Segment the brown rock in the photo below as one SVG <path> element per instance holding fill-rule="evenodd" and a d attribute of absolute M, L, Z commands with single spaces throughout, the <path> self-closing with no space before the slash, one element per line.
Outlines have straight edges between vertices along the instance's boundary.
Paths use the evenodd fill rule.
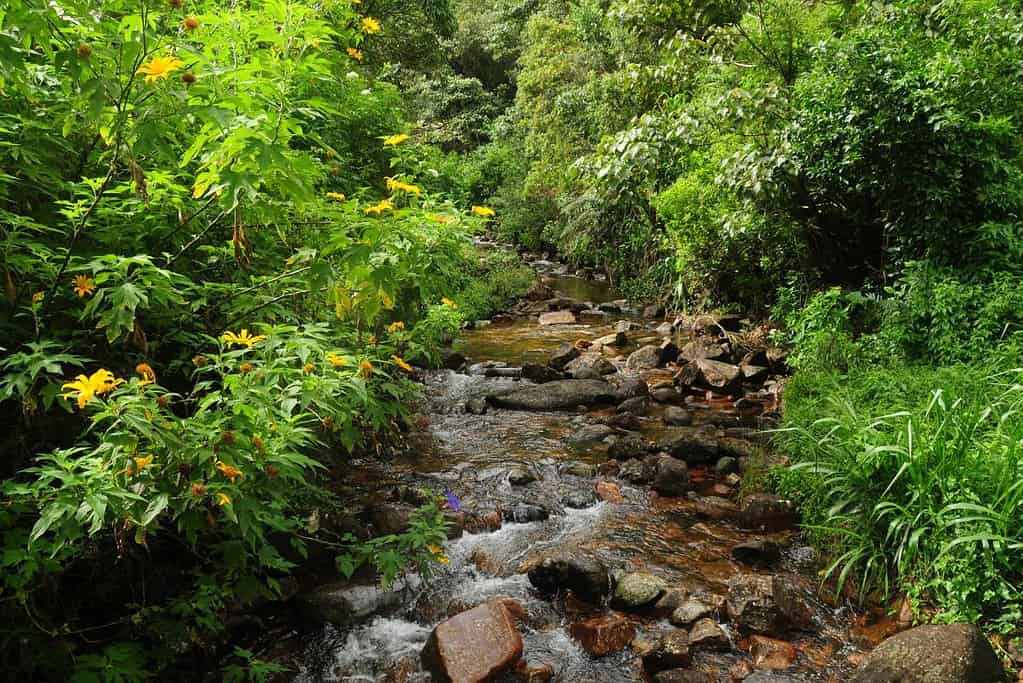
<path fill-rule="evenodd" d="M 854 683 L 1000 683 L 1005 681 L 1005 674 L 1000 661 L 982 631 L 975 624 L 921 625 L 888 638 L 869 655 L 850 680 Z"/>
<path fill-rule="evenodd" d="M 688 634 L 681 629 L 662 636 L 652 648 L 642 656 L 643 667 L 647 672 L 654 673 L 688 666 L 691 660 Z"/>
<path fill-rule="evenodd" d="M 698 338 L 683 346 L 680 353 L 680 357 L 686 361 L 694 361 L 700 359 L 718 360 L 724 358 L 727 354 L 727 350 L 724 346 L 706 338 Z"/>
<path fill-rule="evenodd" d="M 704 618 L 697 621 L 689 631 L 689 646 L 694 649 L 725 650 L 730 649 L 731 645 L 727 635 L 716 621 L 711 618 Z"/>
<path fill-rule="evenodd" d="M 753 674 L 754 670 L 753 665 L 748 661 L 742 660 L 737 662 L 729 669 L 728 673 L 733 681 L 741 681 Z"/>
<path fill-rule="evenodd" d="M 548 663 L 538 664 L 534 664 L 521 660 L 515 670 L 515 679 L 521 683 L 547 683 L 553 679 L 555 673 L 552 665 Z"/>
<path fill-rule="evenodd" d="M 697 383 L 702 386 L 724 393 L 730 393 L 739 387 L 743 378 L 743 374 L 738 366 L 712 360 L 700 359 L 693 361 L 699 373 L 699 379 Z"/>
<path fill-rule="evenodd" d="M 770 532 L 784 531 L 792 528 L 796 525 L 798 518 L 795 504 L 791 501 L 772 494 L 754 494 L 744 500 L 738 520 L 740 525 L 748 529 L 755 529 Z"/>
<path fill-rule="evenodd" d="M 562 324 L 572 324 L 576 323 L 576 314 L 570 310 L 562 310 L 539 314 L 539 324 L 544 326 Z"/>
<path fill-rule="evenodd" d="M 615 504 L 620 504 L 624 502 L 624 498 L 621 493 L 619 486 L 616 483 L 607 481 L 598 481 L 595 485 L 595 491 L 597 496 L 603 501 Z"/>
<path fill-rule="evenodd" d="M 657 673 L 654 677 L 655 683 L 715 683 L 717 679 L 705 672 L 687 669 L 675 669 Z"/>
<path fill-rule="evenodd" d="M 706 518 L 716 520 L 722 520 L 734 518 L 739 513 L 739 508 L 732 502 L 724 498 L 713 496 L 696 498 L 693 502 L 695 512 L 699 515 Z"/>
<path fill-rule="evenodd" d="M 787 642 L 758 635 L 750 637 L 750 653 L 753 659 L 753 664 L 757 669 L 776 670 L 783 670 L 789 668 L 796 659 L 796 651 L 793 645 Z"/>
<path fill-rule="evenodd" d="M 570 634 L 572 638 L 579 642 L 582 648 L 594 657 L 601 657 L 619 651 L 625 648 L 635 635 L 635 629 L 632 623 L 623 616 L 616 613 L 611 613 L 603 616 L 595 617 L 574 623 L 570 628 Z"/>
<path fill-rule="evenodd" d="M 446 683 L 486 683 L 499 674 L 512 668 L 522 656 L 523 641 L 506 606 L 499 601 L 494 600 L 457 615 L 441 623 L 434 629 L 422 651 L 420 657 L 423 667 L 433 675 L 435 681 Z"/>

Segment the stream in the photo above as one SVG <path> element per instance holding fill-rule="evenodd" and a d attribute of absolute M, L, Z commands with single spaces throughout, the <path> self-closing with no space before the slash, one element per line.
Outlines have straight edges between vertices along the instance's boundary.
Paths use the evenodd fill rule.
<path fill-rule="evenodd" d="M 594 658 L 569 634 L 572 623 L 610 611 L 572 598 L 540 594 L 525 571 L 552 552 L 601 561 L 616 576 L 639 571 L 659 578 L 666 587 L 699 600 L 725 637 L 717 647 L 693 648 L 690 669 L 706 676 L 684 680 L 780 682 L 842 681 L 881 634 L 869 634 L 849 607 L 825 604 L 817 594 L 819 562 L 794 530 L 765 533 L 742 529 L 730 519 L 716 519 L 710 503 L 740 499 L 740 475 L 715 472 L 715 463 L 689 467 L 689 493 L 672 497 L 658 495 L 646 484 L 625 479 L 626 466 L 608 460 L 608 443 L 582 441 L 595 425 L 610 423 L 617 437 L 636 433 L 651 443 L 686 434 L 732 441 L 738 453 L 752 450 L 760 428 L 771 426 L 762 390 L 751 397 L 754 409 L 736 410 L 736 397 L 690 391 L 682 404 L 693 420 L 686 426 L 665 425 L 665 405 L 654 401 L 642 415 L 622 417 L 612 406 L 560 412 L 530 412 L 489 407 L 484 414 L 467 413 L 466 402 L 525 386 L 530 382 L 513 376 L 489 376 L 530 363 L 544 364 L 555 350 L 580 339 L 593 340 L 628 326 L 628 344 L 610 357 L 619 367 L 632 350 L 663 339 L 654 329 L 664 322 L 608 305 L 615 295 L 605 283 L 553 272 L 558 266 L 542 262 L 535 265 L 558 298 L 612 311 L 602 320 L 573 324 L 539 325 L 535 314 L 510 316 L 480 329 L 465 330 L 454 348 L 468 359 L 466 369 L 429 371 L 408 452 L 392 460 L 354 462 L 352 480 L 388 501 L 417 489 L 457 495 L 462 510 L 490 527 L 469 526 L 445 548 L 448 560 L 426 580 L 407 579 L 360 621 L 342 628 L 330 625 L 292 636 L 297 682 L 413 683 L 433 680 L 420 666 L 419 654 L 435 625 L 453 615 L 496 597 L 508 596 L 523 606 L 524 659 L 532 666 L 549 665 L 550 681 L 608 683 L 653 680 L 637 653 L 676 628 L 662 613 L 641 610 L 621 612 L 636 630 L 631 646 Z M 738 574 L 786 575 L 796 588 L 810 619 L 799 628 L 772 635 L 780 645 L 755 644 L 732 626 L 721 610 L 731 579 Z M 735 560 L 732 547 L 752 541 L 781 549 L 767 566 Z M 672 378 L 673 371 L 661 367 L 639 373 L 649 386 Z M 540 520 L 525 506 L 541 507 L 549 516 Z M 594 495 L 595 482 L 606 483 L 601 496 Z M 528 680 L 509 673 L 499 681 Z"/>

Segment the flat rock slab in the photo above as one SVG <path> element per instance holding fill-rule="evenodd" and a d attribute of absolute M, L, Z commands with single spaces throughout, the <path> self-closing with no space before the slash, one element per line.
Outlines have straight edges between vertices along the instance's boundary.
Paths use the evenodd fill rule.
<path fill-rule="evenodd" d="M 570 310 L 562 310 L 540 314 L 538 321 L 540 325 L 575 324 L 577 321 L 576 314 Z"/>
<path fill-rule="evenodd" d="M 494 600 L 459 614 L 438 625 L 431 634 L 421 654 L 422 665 L 432 674 L 434 681 L 446 683 L 486 683 L 501 673 L 512 668 L 521 658 L 523 650 L 523 640 L 508 609 L 500 601 Z"/>
<path fill-rule="evenodd" d="M 490 403 L 501 408 L 530 411 L 551 411 L 572 410 L 581 405 L 586 406 L 613 402 L 615 398 L 615 388 L 607 382 L 599 380 L 561 380 L 538 385 L 525 387 L 505 395 L 487 397 Z"/>

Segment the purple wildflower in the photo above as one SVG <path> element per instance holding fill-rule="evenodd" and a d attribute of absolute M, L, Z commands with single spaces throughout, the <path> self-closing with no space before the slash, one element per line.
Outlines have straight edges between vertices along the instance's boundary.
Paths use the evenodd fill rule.
<path fill-rule="evenodd" d="M 460 511 L 461 507 L 459 500 L 452 492 L 448 491 L 446 494 L 447 503 L 453 511 L 458 512 Z"/>

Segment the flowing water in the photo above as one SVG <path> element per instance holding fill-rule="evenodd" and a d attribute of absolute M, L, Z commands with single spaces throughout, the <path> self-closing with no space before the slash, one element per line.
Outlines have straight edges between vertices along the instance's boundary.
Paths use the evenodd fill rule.
<path fill-rule="evenodd" d="M 624 503 L 596 502 L 582 509 L 565 505 L 566 498 L 592 493 L 594 478 L 566 472 L 567 466 L 579 461 L 596 465 L 607 460 L 606 445 L 574 450 L 568 440 L 583 425 L 614 410 L 558 413 L 534 413 L 492 409 L 484 415 L 467 414 L 465 400 L 520 386 L 521 380 L 439 370 L 428 375 L 418 431 L 410 436 L 411 449 L 393 461 L 357 463 L 354 476 L 359 483 L 382 492 L 399 485 L 457 494 L 463 509 L 482 514 L 523 502 L 545 507 L 551 514 L 545 522 L 505 523 L 497 532 L 465 533 L 447 546 L 449 561 L 427 580 L 410 583 L 397 605 L 345 631 L 328 626 L 315 632 L 292 635 L 300 651 L 296 681 L 428 682 L 431 678 L 419 668 L 418 654 L 435 624 L 491 597 L 510 596 L 525 606 L 528 616 L 524 629 L 525 657 L 530 663 L 551 663 L 559 681 L 606 683 L 648 680 L 630 649 L 598 659 L 589 656 L 569 637 L 567 627 L 573 620 L 605 611 L 582 603 L 546 599 L 532 590 L 523 569 L 547 552 L 558 549 L 601 559 L 608 567 L 651 572 L 695 595 L 724 595 L 729 577 L 754 570 L 732 561 L 729 550 L 738 541 L 767 538 L 779 541 L 787 548 L 777 570 L 804 574 L 810 587 L 815 585 L 813 553 L 787 534 L 758 535 L 697 516 L 690 498 L 660 498 L 645 488 L 619 482 Z M 609 333 L 610 325 L 539 326 L 534 317 L 465 332 L 455 347 L 474 364 L 489 362 L 516 367 L 526 362 L 543 362 L 553 349 L 581 338 L 590 339 Z M 763 681 L 843 681 L 860 651 L 849 611 L 817 603 L 813 632 L 783 636 L 795 645 L 799 656 L 791 669 Z M 750 418 L 736 415 L 729 402 L 695 400 L 689 404 L 696 419 L 694 426 L 670 431 L 725 429 L 749 424 Z M 613 296 L 605 284 L 564 276 L 546 278 L 560 294 L 578 301 L 605 302 Z M 732 652 L 695 652 L 692 666 L 729 682 L 728 668 L 744 656 L 738 637 L 728 632 L 736 641 Z M 693 468 L 690 478 L 697 493 L 727 494 L 712 473 Z M 663 619 L 634 617 L 641 640 L 674 628 Z M 666 431 L 656 408 L 642 420 L 641 433 L 653 441 Z M 525 486 L 511 486 L 506 475 L 513 464 L 530 468 L 537 480 Z M 657 337 L 651 329 L 657 324 L 646 320 L 642 329 L 630 333 L 631 347 Z"/>

